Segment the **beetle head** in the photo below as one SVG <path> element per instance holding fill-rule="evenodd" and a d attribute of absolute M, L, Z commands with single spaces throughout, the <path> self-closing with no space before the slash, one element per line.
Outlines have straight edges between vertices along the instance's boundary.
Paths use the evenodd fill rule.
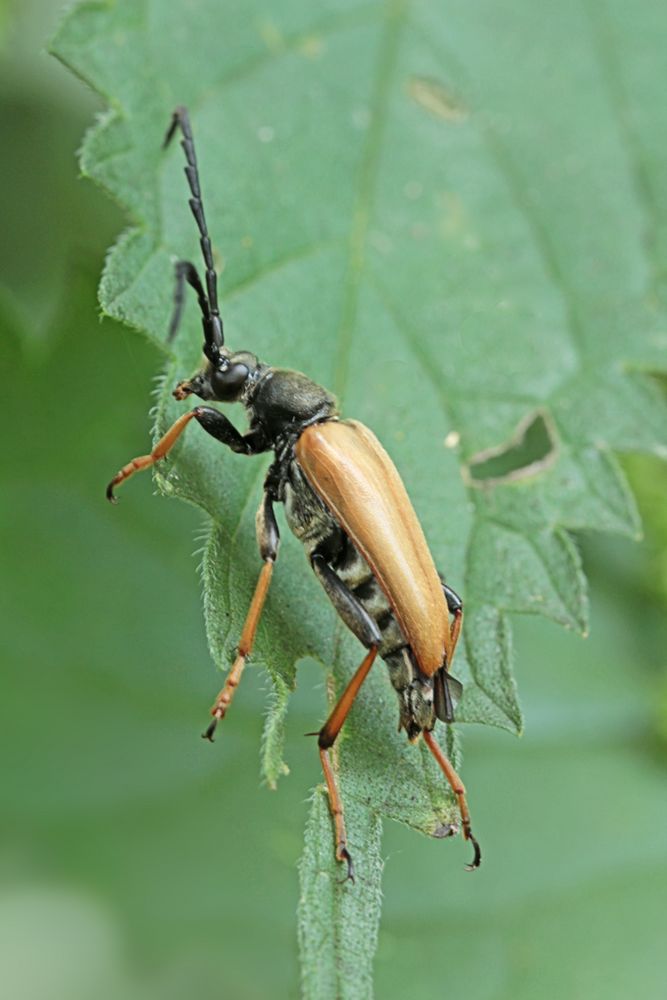
<path fill-rule="evenodd" d="M 172 393 L 176 399 L 181 400 L 192 394 L 204 400 L 211 400 L 229 403 L 243 401 L 249 388 L 258 380 L 261 366 L 256 356 L 247 351 L 231 352 L 222 346 L 212 357 L 208 356 L 203 368 L 191 378 L 180 382 Z"/>

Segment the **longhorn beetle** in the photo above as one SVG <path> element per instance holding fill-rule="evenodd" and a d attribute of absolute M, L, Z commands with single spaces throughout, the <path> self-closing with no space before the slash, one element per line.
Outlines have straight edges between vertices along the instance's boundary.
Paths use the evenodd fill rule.
<path fill-rule="evenodd" d="M 216 407 L 199 406 L 181 415 L 148 455 L 133 459 L 116 474 L 107 488 L 107 498 L 115 503 L 114 489 L 135 473 L 165 457 L 193 418 L 209 434 L 238 454 L 253 455 L 272 450 L 275 457 L 267 472 L 256 520 L 257 541 L 263 564 L 240 639 L 237 656 L 211 710 L 213 719 L 203 736 L 212 742 L 216 726 L 227 712 L 251 651 L 278 553 L 279 535 L 273 504 L 283 503 L 288 527 L 302 541 L 315 574 L 344 623 L 368 651 L 318 735 L 319 750 L 335 831 L 336 859 L 347 864 L 347 878 L 354 881 L 353 861 L 348 849 L 342 801 L 329 755 L 357 694 L 377 655 L 384 659 L 399 702 L 399 725 L 413 744 L 421 735 L 457 797 L 464 837 L 475 849 L 468 871 L 480 866 L 481 851 L 472 833 L 464 786 L 433 735 L 436 719 L 451 724 L 461 685 L 449 672 L 464 618 L 461 598 L 439 578 L 420 525 L 395 466 L 372 432 L 359 422 L 341 419 L 334 396 L 299 372 L 272 367 L 248 351 L 232 352 L 225 344 L 217 293 L 217 278 L 203 206 L 193 137 L 187 109 L 179 106 L 174 113 L 164 141 L 165 148 L 180 128 L 186 161 L 185 171 L 191 196 L 188 202 L 197 225 L 205 268 L 205 284 L 190 261 L 177 262 L 173 313 L 168 336 L 171 341 L 180 323 L 186 283 L 194 289 L 198 299 L 204 335 L 204 366 L 192 378 L 179 382 L 172 395 L 179 401 L 194 395 L 205 401 L 244 404 L 249 418 L 249 430 L 242 435 Z"/>

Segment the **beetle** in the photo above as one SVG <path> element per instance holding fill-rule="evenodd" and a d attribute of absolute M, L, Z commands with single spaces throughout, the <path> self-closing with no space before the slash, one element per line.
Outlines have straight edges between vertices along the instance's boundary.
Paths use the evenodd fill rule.
<path fill-rule="evenodd" d="M 462 600 L 439 576 L 419 522 L 397 470 L 375 435 L 358 421 L 341 419 L 334 395 L 301 373 L 264 364 L 251 351 L 232 351 L 226 346 L 217 293 L 217 277 L 203 205 L 193 135 L 187 109 L 179 106 L 174 112 L 163 143 L 165 148 L 180 130 L 192 213 L 197 224 L 205 271 L 204 283 L 191 261 L 177 261 L 174 309 L 167 338 L 172 341 L 180 324 L 186 284 L 194 288 L 199 304 L 204 337 L 202 369 L 177 385 L 172 394 L 179 401 L 193 395 L 204 401 L 243 404 L 249 419 L 249 429 L 242 435 L 218 408 L 200 405 L 181 415 L 148 454 L 131 460 L 114 476 L 107 488 L 107 499 L 116 503 L 114 489 L 134 474 L 165 457 L 192 420 L 235 453 L 250 456 L 273 450 L 256 519 L 256 534 L 262 566 L 233 664 L 211 710 L 212 720 L 203 736 L 212 742 L 216 727 L 229 708 L 251 650 L 277 558 L 280 538 L 274 505 L 282 502 L 288 526 L 304 546 L 312 568 L 342 621 L 368 651 L 321 729 L 316 734 L 334 828 L 336 860 L 347 864 L 346 877 L 354 882 L 353 860 L 348 849 L 343 806 L 329 752 L 377 655 L 385 661 L 399 704 L 399 725 L 413 744 L 422 737 L 457 798 L 464 838 L 472 843 L 474 854 L 467 871 L 480 866 L 481 850 L 472 832 L 464 785 L 432 734 L 437 720 L 448 724 L 454 721 L 454 704 L 462 685 L 449 673 L 464 619 Z M 448 836 L 459 831 L 452 823 Z"/>

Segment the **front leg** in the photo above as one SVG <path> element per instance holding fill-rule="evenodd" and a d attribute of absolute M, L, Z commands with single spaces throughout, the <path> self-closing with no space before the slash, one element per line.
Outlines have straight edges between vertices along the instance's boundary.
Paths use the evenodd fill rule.
<path fill-rule="evenodd" d="M 260 429 L 253 429 L 242 435 L 222 412 L 212 407 L 197 406 L 192 412 L 196 419 L 206 432 L 217 440 L 226 445 L 235 453 L 253 455 L 267 450 L 267 443 L 263 434 Z"/>
<path fill-rule="evenodd" d="M 242 436 L 224 414 L 211 407 L 197 407 L 191 411 L 181 415 L 157 443 L 150 454 L 134 458 L 119 470 L 108 485 L 106 491 L 107 499 L 113 503 L 118 502 L 113 490 L 136 472 L 150 467 L 169 453 L 191 420 L 195 418 L 207 432 L 237 453 L 251 455 L 266 450 L 267 445 L 261 432 L 255 429 Z"/>

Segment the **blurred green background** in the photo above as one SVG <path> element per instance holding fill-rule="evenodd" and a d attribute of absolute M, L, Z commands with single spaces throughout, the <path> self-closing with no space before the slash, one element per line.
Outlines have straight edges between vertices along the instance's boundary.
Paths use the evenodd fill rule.
<path fill-rule="evenodd" d="M 148 441 L 150 396 L 159 358 L 136 334 L 97 317 L 96 286 L 105 250 L 125 223 L 120 213 L 90 183 L 78 181 L 75 151 L 100 102 L 43 51 L 61 4 L 49 0 L 1 5 L 2 226 L 0 310 L 3 398 L 1 646 L 5 679 L 0 715 L 4 755 L 0 852 L 0 994 L 8 1000 L 81 1000 L 85 998 L 280 997 L 298 996 L 295 926 L 297 867 L 309 791 L 319 779 L 318 757 L 303 736 L 324 714 L 323 675 L 304 671 L 290 711 L 287 757 L 292 771 L 274 794 L 259 785 L 258 752 L 265 697 L 264 677 L 251 669 L 225 731 L 213 749 L 198 738 L 218 682 L 205 646 L 196 567 L 198 512 L 153 496 L 148 478 L 124 495 L 119 510 L 106 505 L 102 491 L 112 472 Z M 576 998 L 664 997 L 667 981 L 667 794 L 667 471 L 655 461 L 628 459 L 648 533 L 643 545 L 600 537 L 579 537 L 591 583 L 591 637 L 584 642 L 541 620 L 516 620 L 515 647 L 527 735 L 521 740 L 478 727 L 465 732 L 465 778 L 487 858 L 478 876 L 465 875 L 463 844 L 432 842 L 396 825 L 385 829 L 385 905 L 376 967 L 377 997 Z"/>

